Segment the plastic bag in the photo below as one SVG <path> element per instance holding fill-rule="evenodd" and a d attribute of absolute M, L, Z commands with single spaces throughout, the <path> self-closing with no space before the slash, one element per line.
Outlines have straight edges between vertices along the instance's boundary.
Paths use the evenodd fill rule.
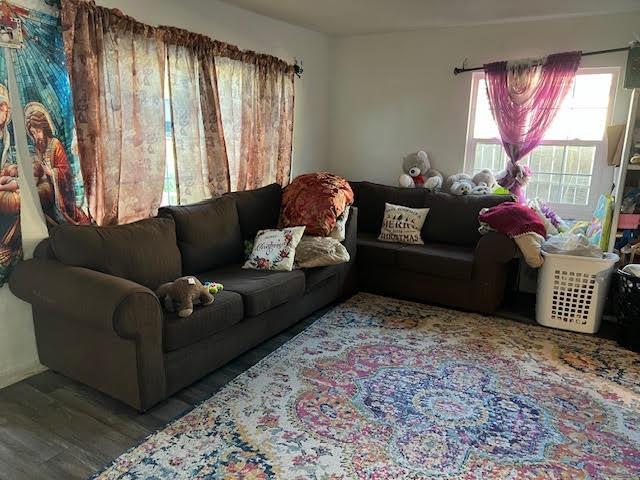
<path fill-rule="evenodd" d="M 636 277 L 640 277 L 640 265 L 638 264 L 630 264 L 621 269 L 625 273 L 627 273 Z"/>
<path fill-rule="evenodd" d="M 588 238 L 582 234 L 575 234 L 567 232 L 551 236 L 543 243 L 542 248 L 545 252 L 553 254 L 560 254 L 576 256 L 581 256 L 597 258 L 602 258 L 603 254 L 602 250 L 598 247 L 591 244 Z"/>
<path fill-rule="evenodd" d="M 640 209 L 640 188 L 635 188 L 626 194 L 623 199 L 621 205 L 621 213 L 628 214 L 633 214 Z"/>

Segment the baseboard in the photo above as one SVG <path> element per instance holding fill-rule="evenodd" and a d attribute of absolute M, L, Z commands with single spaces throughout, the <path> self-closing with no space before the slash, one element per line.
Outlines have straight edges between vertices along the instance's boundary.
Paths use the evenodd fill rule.
<path fill-rule="evenodd" d="M 33 362 L 26 365 L 18 366 L 14 368 L 0 372 L 0 389 L 4 388 L 10 385 L 18 382 L 24 379 L 47 370 L 46 367 L 37 362 Z"/>

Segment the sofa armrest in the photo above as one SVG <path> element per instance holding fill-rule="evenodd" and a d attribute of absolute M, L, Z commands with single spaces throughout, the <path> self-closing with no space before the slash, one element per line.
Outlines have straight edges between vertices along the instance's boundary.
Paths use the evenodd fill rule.
<path fill-rule="evenodd" d="M 64 265 L 58 261 L 44 258 L 35 258 L 18 264 L 10 277 L 9 287 L 16 296 L 32 304 L 38 349 L 41 361 L 49 367 L 112 396 L 142 411 L 166 398 L 166 381 L 163 348 L 163 315 L 159 301 L 151 290 L 128 280 L 84 268 Z"/>
<path fill-rule="evenodd" d="M 30 303 L 36 308 L 40 308 L 58 313 L 67 320 L 107 332 L 114 332 L 119 336 L 126 339 L 136 339 L 142 334 L 148 335 L 150 329 L 155 330 L 154 335 L 162 336 L 162 312 L 160 304 L 154 293 L 147 288 L 128 280 L 80 267 L 67 266 L 58 261 L 40 258 L 20 262 L 10 277 L 10 289 L 18 297 Z"/>
<path fill-rule="evenodd" d="M 490 262 L 503 264 L 508 262 L 517 256 L 517 248 L 515 242 L 505 235 L 497 232 L 489 232 L 481 237 L 477 244 L 475 251 L 475 261 L 482 263 Z"/>
<path fill-rule="evenodd" d="M 349 212 L 349 217 L 347 220 L 345 231 L 345 239 L 343 242 L 351 258 L 350 263 L 354 263 L 356 255 L 357 235 L 358 212 L 358 208 L 351 206 Z"/>

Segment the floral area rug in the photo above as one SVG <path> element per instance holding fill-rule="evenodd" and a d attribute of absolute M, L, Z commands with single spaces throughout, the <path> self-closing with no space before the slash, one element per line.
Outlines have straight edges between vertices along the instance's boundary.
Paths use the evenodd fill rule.
<path fill-rule="evenodd" d="M 116 460 L 98 479 L 223 479 L 230 478 L 263 479 L 428 479 L 433 478 L 472 479 L 638 479 L 640 474 L 640 356 L 599 338 L 364 294 L 359 294 L 335 309 L 189 413 Z"/>

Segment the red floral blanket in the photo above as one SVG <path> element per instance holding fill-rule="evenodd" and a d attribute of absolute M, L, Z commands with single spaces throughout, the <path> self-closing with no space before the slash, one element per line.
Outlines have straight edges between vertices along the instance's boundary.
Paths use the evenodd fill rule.
<path fill-rule="evenodd" d="M 345 179 L 327 172 L 321 172 L 302 175 L 295 178 L 292 183 L 285 188 L 283 194 L 280 222 L 281 227 L 306 226 L 305 235 L 328 236 L 336 225 L 337 218 L 344 212 L 345 208 L 353 203 L 354 195 L 349 183 Z"/>

